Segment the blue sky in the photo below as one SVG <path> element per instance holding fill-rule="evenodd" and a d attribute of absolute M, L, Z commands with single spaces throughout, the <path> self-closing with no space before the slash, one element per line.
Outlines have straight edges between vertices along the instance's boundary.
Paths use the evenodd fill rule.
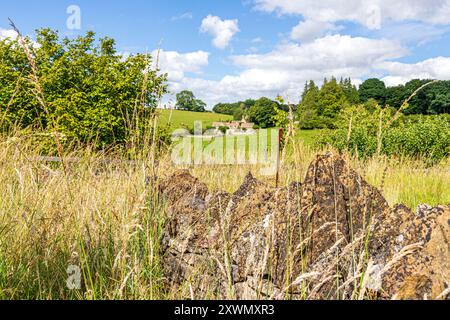
<path fill-rule="evenodd" d="M 24 0 L 20 2 L 1 1 L 0 22 L 0 37 L 10 34 L 7 18 L 11 17 L 25 34 L 33 36 L 35 29 L 45 27 L 56 29 L 63 35 L 71 37 L 93 30 L 100 36 L 109 36 L 116 39 L 119 52 L 126 54 L 156 50 L 160 44 L 161 69 L 168 72 L 172 94 L 183 89 L 190 89 L 211 107 L 219 101 L 232 101 L 252 97 L 284 95 L 294 102 L 298 99 L 305 81 L 311 79 L 320 83 L 324 76 L 351 77 L 357 85 L 370 76 L 381 77 L 389 86 L 403 83 L 415 77 L 450 79 L 450 0 L 399 0 L 395 2 L 384 0 L 365 1 L 349 0 L 345 1 L 327 0 L 167 0 L 92 1 L 82 0 L 65 1 L 49 0 L 34 1 Z M 80 21 L 80 29 L 66 23 L 74 17 Z M 80 12 L 66 12 L 71 5 L 75 5 Z M 165 98 L 166 103 L 173 99 L 173 94 Z"/>

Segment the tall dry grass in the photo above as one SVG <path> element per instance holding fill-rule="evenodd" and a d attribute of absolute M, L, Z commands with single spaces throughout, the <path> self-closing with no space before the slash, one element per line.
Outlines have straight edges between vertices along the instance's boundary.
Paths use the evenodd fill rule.
<path fill-rule="evenodd" d="M 407 157 L 396 158 L 381 156 L 375 157 L 365 160 L 361 160 L 349 154 L 342 154 L 343 158 L 360 174 L 371 184 L 382 190 L 384 196 L 392 206 L 398 203 L 402 203 L 412 208 L 424 203 L 431 205 L 446 204 L 450 203 L 450 159 L 446 159 L 431 167 L 421 160 Z M 241 184 L 246 174 L 250 171 L 257 177 L 262 180 L 275 185 L 275 178 L 271 176 L 267 177 L 259 174 L 258 168 L 249 166 L 201 166 L 191 168 L 193 174 L 209 185 L 212 189 L 220 189 L 230 192 L 235 191 Z M 318 153 L 325 153 L 331 150 L 318 150 L 306 145 L 300 140 L 296 139 L 290 146 L 280 171 L 280 184 L 284 185 L 303 180 L 310 164 Z"/>
<path fill-rule="evenodd" d="M 155 299 L 176 298 L 164 285 L 159 245 L 164 219 L 164 206 L 156 191 L 159 180 L 177 169 L 172 166 L 168 153 L 160 154 L 150 148 L 145 152 L 138 153 L 133 162 L 126 161 L 122 151 L 98 152 L 88 147 L 65 151 L 66 169 L 60 163 L 46 162 L 39 156 L 42 146 L 19 132 L 13 135 L 1 136 L 0 144 L 0 299 Z M 391 205 L 402 202 L 413 208 L 422 202 L 432 205 L 450 203 L 450 173 L 448 160 L 428 169 L 420 160 L 405 159 L 393 159 L 378 157 L 363 162 L 344 154 L 354 168 L 370 183 L 383 189 L 383 193 Z M 238 188 L 249 171 L 266 182 L 275 185 L 275 178 L 260 176 L 258 168 L 247 166 L 191 167 L 192 173 L 214 189 L 233 191 Z M 317 152 L 297 141 L 288 152 L 281 168 L 280 185 L 285 185 L 295 181 L 302 181 L 310 163 Z M 82 290 L 68 290 L 66 282 L 68 278 L 67 268 L 72 265 L 81 267 Z M 109 161 L 113 159 L 124 161 Z"/>
<path fill-rule="evenodd" d="M 0 299 L 155 299 L 178 298 L 165 284 L 159 247 L 164 220 L 164 203 L 158 196 L 157 189 L 160 179 L 174 171 L 168 153 L 161 153 L 155 146 L 158 117 L 153 118 L 143 136 L 136 132 L 140 118 L 138 112 L 127 120 L 131 131 L 138 135 L 130 140 L 134 161 L 127 161 L 129 155 L 121 150 L 100 152 L 88 146 L 63 148 L 55 134 L 60 162 L 48 162 L 40 157 L 46 146 L 32 137 L 36 134 L 13 130 L 0 135 Z M 432 205 L 450 202 L 450 173 L 448 160 L 428 169 L 420 160 L 377 158 L 363 161 L 344 155 L 356 170 L 371 183 L 383 189 L 383 193 L 391 204 L 401 202 L 412 207 L 424 202 Z M 258 168 L 247 166 L 191 167 L 193 174 L 213 188 L 232 192 L 238 188 L 249 170 L 258 176 Z M 280 186 L 302 180 L 316 152 L 295 139 L 284 156 L 280 170 Z M 81 286 L 80 290 L 70 290 L 67 285 L 71 265 L 80 268 Z M 45 99 L 34 69 L 30 77 L 36 87 L 36 97 L 45 108 Z M 274 177 L 258 177 L 275 185 Z M 24 51 L 29 49 L 24 42 Z M 29 54 L 31 65 L 33 57 Z"/>

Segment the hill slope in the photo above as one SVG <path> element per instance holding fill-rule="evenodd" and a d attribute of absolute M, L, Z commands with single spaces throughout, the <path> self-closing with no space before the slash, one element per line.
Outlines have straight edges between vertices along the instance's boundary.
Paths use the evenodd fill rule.
<path fill-rule="evenodd" d="M 160 109 L 158 111 L 160 114 L 160 124 L 164 125 L 170 122 L 170 127 L 174 129 L 182 128 L 186 127 L 193 128 L 195 121 L 201 121 L 203 128 L 212 125 L 213 122 L 226 121 L 232 121 L 234 117 L 227 115 L 220 114 L 209 112 L 196 112 L 176 110 Z"/>

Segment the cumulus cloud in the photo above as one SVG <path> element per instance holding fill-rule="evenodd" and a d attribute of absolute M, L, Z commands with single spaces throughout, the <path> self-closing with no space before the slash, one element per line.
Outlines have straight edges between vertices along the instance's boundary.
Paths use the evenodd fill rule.
<path fill-rule="evenodd" d="M 386 71 L 389 75 L 382 79 L 388 86 L 392 86 L 405 83 L 410 80 L 419 78 L 422 79 L 427 79 L 450 80 L 450 57 L 437 57 L 429 59 L 420 62 L 409 64 L 397 62 L 392 62 L 388 61 L 380 63 L 378 67 Z"/>
<path fill-rule="evenodd" d="M 405 55 L 409 51 L 394 41 L 381 39 L 381 40 L 358 37 L 353 37 L 345 35 L 329 35 L 309 43 L 301 44 L 288 43 L 277 46 L 272 52 L 261 55 L 241 55 L 233 56 L 232 60 L 238 65 L 250 68 L 277 69 L 282 69 L 294 71 L 313 69 L 320 71 L 324 74 L 329 70 L 333 71 L 337 69 L 362 68 L 366 69 L 377 62 L 386 60 L 399 58 Z"/>
<path fill-rule="evenodd" d="M 413 20 L 433 24 L 440 24 L 442 25 L 450 23 L 450 0 L 395 0 L 397 1 L 385 0 L 368 1 L 352 0 L 343 1 L 337 0 L 255 0 L 255 7 L 260 10 L 268 12 L 277 12 L 280 14 L 294 14 L 303 16 L 307 20 L 313 20 L 325 22 L 352 21 L 360 24 L 370 29 L 379 29 L 384 22 L 389 21 L 402 21 Z"/>
<path fill-rule="evenodd" d="M 200 51 L 185 53 L 181 53 L 174 51 L 168 51 L 160 50 L 159 53 L 155 50 L 152 54 L 154 58 L 158 57 L 159 67 L 162 72 L 168 73 L 168 80 L 174 82 L 181 81 L 185 77 L 185 73 L 196 73 L 200 72 L 202 68 L 208 65 L 209 61 L 209 53 L 204 51 Z"/>
<path fill-rule="evenodd" d="M 0 40 L 3 40 L 7 38 L 14 39 L 18 36 L 17 32 L 13 30 L 9 30 L 0 28 Z"/>
<path fill-rule="evenodd" d="M 179 53 L 172 51 L 167 52 L 162 51 L 160 58 L 163 70 L 169 72 L 170 90 L 174 94 L 184 89 L 192 90 L 197 97 L 205 101 L 211 109 L 217 102 L 233 102 L 250 98 L 258 98 L 262 96 L 273 98 L 279 94 L 286 96 L 293 102 L 298 102 L 305 82 L 309 80 L 313 80 L 320 84 L 324 77 L 351 77 L 353 82 L 358 85 L 365 79 L 371 77 L 378 77 L 385 81 L 388 86 L 404 83 L 414 78 L 450 79 L 450 57 L 438 57 L 410 64 L 395 61 L 409 54 L 409 50 L 396 40 L 384 39 L 376 39 L 336 34 L 329 34 L 319 38 L 300 42 L 285 42 L 278 45 L 269 52 L 260 54 L 256 53 L 235 55 L 228 58 L 230 65 L 228 74 L 219 79 L 212 80 L 200 75 L 202 69 L 208 65 L 208 53 L 204 52 Z"/>
<path fill-rule="evenodd" d="M 235 34 L 240 31 L 238 27 L 238 19 L 230 20 L 223 20 L 217 16 L 208 15 L 207 17 L 203 19 L 200 30 L 203 33 L 207 33 L 213 36 L 213 45 L 219 49 L 223 49 L 227 47 Z"/>
<path fill-rule="evenodd" d="M 402 39 L 406 42 L 415 40 L 421 44 L 431 40 L 448 31 L 441 28 L 450 24 L 450 0 L 399 0 L 395 1 L 387 0 L 374 0 L 370 1 L 350 0 L 345 1 L 335 0 L 254 0 L 256 9 L 267 12 L 275 12 L 281 15 L 285 14 L 302 16 L 303 20 L 291 30 L 291 39 L 302 41 L 310 41 L 324 35 L 332 33 L 342 28 L 338 23 L 346 21 L 357 23 L 373 31 L 381 31 L 390 30 L 387 35 L 397 39 Z"/>
<path fill-rule="evenodd" d="M 291 38 L 294 40 L 308 42 L 318 38 L 330 32 L 340 30 L 341 28 L 332 23 L 322 21 L 312 20 L 306 20 L 305 21 L 301 21 L 298 25 L 293 28 L 291 32 Z"/>
<path fill-rule="evenodd" d="M 230 57 L 230 62 L 240 71 L 235 74 L 228 74 L 218 80 L 207 80 L 192 76 L 179 77 L 171 85 L 172 92 L 188 89 L 192 90 L 198 97 L 207 102 L 210 108 L 218 102 L 230 102 L 250 98 L 257 98 L 265 96 L 274 98 L 278 94 L 288 95 L 291 101 L 298 101 L 304 82 L 311 79 L 319 83 L 323 80 L 323 76 L 352 77 L 354 83 L 359 84 L 366 77 L 380 74 L 384 75 L 378 68 L 386 67 L 383 64 L 406 55 L 408 51 L 395 41 L 370 39 L 366 38 L 337 35 L 330 35 L 307 43 L 286 43 L 278 46 L 268 53 L 239 55 Z"/>

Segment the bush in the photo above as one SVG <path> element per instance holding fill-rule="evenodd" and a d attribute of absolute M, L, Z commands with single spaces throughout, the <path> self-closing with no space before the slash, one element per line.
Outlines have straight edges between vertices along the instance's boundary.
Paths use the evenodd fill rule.
<path fill-rule="evenodd" d="M 392 126 L 388 128 L 384 128 L 382 137 L 381 153 L 388 156 L 399 156 L 404 155 L 414 157 L 422 157 L 430 160 L 434 162 L 442 159 L 450 155 L 450 121 L 447 115 L 441 116 L 404 116 Z M 339 129 L 326 131 L 323 137 L 319 142 L 319 145 L 331 145 L 340 151 L 347 150 L 361 158 L 370 157 L 376 154 L 378 139 L 377 135 L 378 129 L 379 109 L 372 114 L 362 112 L 365 120 L 354 120 L 349 140 L 349 128 L 344 126 L 345 121 L 341 122 Z M 383 124 L 386 124 L 387 119 L 383 119 Z"/>
<path fill-rule="evenodd" d="M 39 128 L 42 132 L 52 133 L 56 131 L 67 138 L 67 141 L 90 142 L 94 141 L 99 148 L 116 143 L 127 143 L 131 134 L 149 132 L 148 124 L 158 100 L 166 91 L 166 75 L 159 76 L 155 69 L 145 73 L 152 61 L 150 56 L 140 54 L 124 57 L 116 52 L 114 39 L 105 38 L 97 40 L 93 32 L 88 32 L 86 36 L 73 39 L 60 39 L 57 32 L 46 29 L 37 31 L 36 43 L 33 47 L 28 39 L 28 42 L 36 68 L 38 83 L 27 79 L 33 79 L 33 69 L 18 40 L 5 39 L 0 41 L 0 112 L 2 116 L 1 126 L 4 131 L 13 126 Z"/>
<path fill-rule="evenodd" d="M 391 155 L 403 154 L 408 155 L 425 157 L 434 160 L 438 160 L 449 156 L 450 146 L 450 122 L 440 117 L 430 118 L 422 116 L 423 120 L 421 121 L 406 123 L 387 131 L 384 137 L 382 151 L 384 154 Z"/>

